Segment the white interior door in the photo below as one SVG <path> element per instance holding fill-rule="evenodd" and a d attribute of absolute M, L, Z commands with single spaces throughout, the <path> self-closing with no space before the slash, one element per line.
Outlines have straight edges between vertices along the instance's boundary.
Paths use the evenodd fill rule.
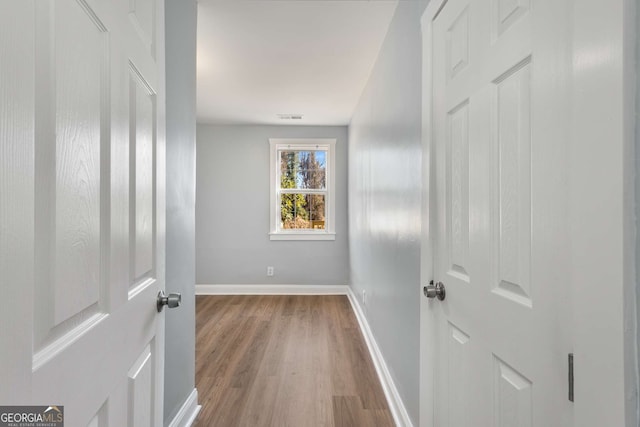
<path fill-rule="evenodd" d="M 569 1 L 495 0 L 452 0 L 431 2 L 423 21 L 427 74 L 426 127 L 429 137 L 427 162 L 430 166 L 429 231 L 424 244 L 430 244 L 433 259 L 424 260 L 423 272 L 447 287 L 445 301 L 423 299 L 423 330 L 429 329 L 430 344 L 426 380 L 432 381 L 433 413 L 423 413 L 423 425 L 450 427 L 514 426 L 563 427 L 573 425 L 573 407 L 568 398 L 568 356 L 572 351 L 569 217 L 568 212 L 568 152 L 571 120 L 571 22 Z"/>
<path fill-rule="evenodd" d="M 164 29 L 163 2 L 159 0 L 24 0 L 0 2 L 0 279 L 5 300 L 0 315 L 0 404 L 5 405 L 63 405 L 66 426 L 162 426 L 164 317 L 156 311 L 156 295 L 164 286 Z"/>

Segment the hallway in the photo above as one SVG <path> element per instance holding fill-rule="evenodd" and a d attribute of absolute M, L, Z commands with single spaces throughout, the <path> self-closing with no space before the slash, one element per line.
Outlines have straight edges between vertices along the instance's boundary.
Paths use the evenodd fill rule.
<path fill-rule="evenodd" d="M 202 409 L 194 425 L 201 427 L 208 426 L 393 426 L 393 421 L 367 348 L 348 300 L 346 296 L 198 296 L 196 303 L 196 385 L 199 392 Z"/>
<path fill-rule="evenodd" d="M 0 3 L 0 280 L 6 305 L 0 313 L 0 426 L 59 411 L 66 426 L 119 427 L 259 426 L 538 427 L 640 427 L 640 356 L 640 8 L 635 0 L 197 0 L 15 0 Z"/>

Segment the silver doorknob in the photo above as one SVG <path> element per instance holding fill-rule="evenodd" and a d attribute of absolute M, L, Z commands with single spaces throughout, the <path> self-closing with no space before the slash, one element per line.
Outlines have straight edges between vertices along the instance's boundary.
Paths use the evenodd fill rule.
<path fill-rule="evenodd" d="M 170 293 L 169 295 L 165 295 L 164 291 L 160 290 L 157 297 L 157 312 L 161 312 L 166 304 L 169 308 L 173 308 L 178 307 L 181 303 L 181 293 Z"/>
<path fill-rule="evenodd" d="M 446 295 L 445 287 L 442 282 L 438 282 L 434 284 L 434 280 L 431 280 L 429 285 L 423 287 L 423 292 L 426 297 L 431 299 L 436 298 L 441 301 L 445 299 Z"/>

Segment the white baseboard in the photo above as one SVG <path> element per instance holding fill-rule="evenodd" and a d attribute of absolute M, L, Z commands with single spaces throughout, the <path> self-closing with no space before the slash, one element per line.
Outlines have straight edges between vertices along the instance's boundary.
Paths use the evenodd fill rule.
<path fill-rule="evenodd" d="M 367 320 L 361 307 L 356 297 L 350 287 L 347 294 L 351 303 L 370 353 L 377 373 L 396 425 L 399 427 L 414 427 L 406 409 L 393 380 L 380 350 L 373 335 Z"/>
<path fill-rule="evenodd" d="M 168 427 L 190 427 L 195 420 L 201 408 L 197 401 L 198 396 L 197 389 L 194 389 L 187 399 L 185 401 L 180 409 L 176 415 L 173 419 L 168 425 Z"/>
<path fill-rule="evenodd" d="M 196 284 L 195 295 L 347 295 L 349 290 L 348 285 L 288 285 L 268 284 L 254 285 L 206 284 Z"/>

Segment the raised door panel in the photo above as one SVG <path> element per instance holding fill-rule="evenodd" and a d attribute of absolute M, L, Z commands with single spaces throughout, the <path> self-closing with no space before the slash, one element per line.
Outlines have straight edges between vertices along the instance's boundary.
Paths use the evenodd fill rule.
<path fill-rule="evenodd" d="M 492 0 L 493 18 L 493 31 L 494 37 L 499 36 L 530 11 L 530 0 Z"/>
<path fill-rule="evenodd" d="M 447 222 L 448 226 L 447 235 L 449 250 L 448 274 L 466 282 L 470 281 L 468 268 L 469 264 L 469 107 L 469 102 L 465 101 L 448 113 L 447 176 L 448 187 L 447 196 Z"/>
<path fill-rule="evenodd" d="M 130 242 L 133 259 L 131 267 L 131 285 L 133 289 L 138 286 L 153 278 L 154 260 L 154 242 L 155 220 L 154 202 L 155 176 L 154 172 L 155 146 L 155 93 L 136 67 L 130 63 L 131 74 L 130 83 L 130 205 Z"/>
<path fill-rule="evenodd" d="M 155 27 L 156 15 L 156 0 L 129 0 L 129 16 L 131 24 L 141 42 L 150 54 L 155 57 L 154 46 L 155 35 L 156 31 Z"/>
<path fill-rule="evenodd" d="M 474 397 L 469 383 L 474 377 L 472 370 L 473 358 L 472 350 L 469 335 L 451 323 L 448 324 L 448 340 L 447 344 L 448 352 L 447 356 L 448 362 L 447 366 L 448 386 L 448 427 L 474 427 L 474 420 L 477 415 L 473 413 L 472 406 L 472 401 Z"/>
<path fill-rule="evenodd" d="M 496 121 L 493 128 L 496 151 L 495 157 L 497 162 L 495 188 L 497 202 L 494 206 L 493 213 L 496 223 L 495 247 L 497 252 L 495 262 L 496 269 L 493 290 L 497 294 L 528 307 L 532 307 L 531 276 L 531 212 L 532 208 L 531 193 L 531 128 L 530 61 L 526 59 L 494 81 L 495 101 L 495 111 L 493 115 Z"/>
<path fill-rule="evenodd" d="M 88 424 L 88 427 L 107 427 L 110 425 L 107 413 L 108 403 L 109 402 L 105 402 L 98 411 Z"/>
<path fill-rule="evenodd" d="M 101 427 L 101 425 L 98 417 L 96 416 L 90 421 L 87 427 Z"/>
<path fill-rule="evenodd" d="M 156 346 L 150 343 L 144 350 L 130 369 L 128 373 L 128 427 L 152 427 L 154 416 L 153 406 L 154 398 L 154 356 L 152 350 Z"/>
<path fill-rule="evenodd" d="M 469 8 L 467 5 L 453 22 L 450 26 L 447 32 L 447 78 L 450 80 L 454 79 L 456 75 L 466 68 L 469 63 Z"/>
<path fill-rule="evenodd" d="M 91 11 L 78 2 L 69 0 L 55 2 L 54 25 L 55 51 L 55 161 L 55 205 L 54 218 L 55 242 L 51 256 L 54 293 L 54 320 L 57 325 L 98 301 L 100 292 L 101 234 L 100 222 L 101 218 L 101 145 L 109 143 L 102 136 L 108 105 L 105 98 L 105 61 L 107 54 L 104 27 Z"/>
<path fill-rule="evenodd" d="M 37 20 L 41 26 L 36 41 L 36 87 L 41 88 L 35 120 L 38 125 L 35 143 L 36 159 L 35 230 L 39 240 L 36 250 L 36 294 L 44 297 L 35 299 L 34 350 L 34 369 L 61 351 L 76 338 L 106 315 L 105 267 L 108 239 L 109 199 L 106 195 L 109 187 L 108 158 L 109 142 L 107 136 L 109 110 L 108 31 L 88 4 L 81 0 L 62 0 L 38 5 Z"/>
<path fill-rule="evenodd" d="M 533 427 L 533 402 L 532 389 L 533 385 L 531 381 L 494 355 L 493 358 L 494 380 L 493 384 L 494 388 L 493 398 L 494 402 L 494 426 L 499 427 Z"/>

